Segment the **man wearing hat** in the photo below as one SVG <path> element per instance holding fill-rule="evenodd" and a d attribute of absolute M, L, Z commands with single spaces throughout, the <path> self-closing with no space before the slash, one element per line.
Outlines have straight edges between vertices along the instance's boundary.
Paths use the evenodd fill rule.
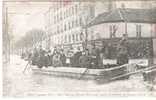
<path fill-rule="evenodd" d="M 119 44 L 117 50 L 118 50 L 117 57 L 117 63 L 118 65 L 122 65 L 128 63 L 128 59 L 129 61 L 128 56 L 128 45 L 127 34 L 123 34 L 123 36 L 121 40 L 120 39 Z"/>

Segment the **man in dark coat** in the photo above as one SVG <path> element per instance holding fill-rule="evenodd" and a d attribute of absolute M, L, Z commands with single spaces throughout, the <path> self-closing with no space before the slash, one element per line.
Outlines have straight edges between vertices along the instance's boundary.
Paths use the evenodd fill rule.
<path fill-rule="evenodd" d="M 99 67 L 100 57 L 100 52 L 98 48 L 96 48 L 95 44 L 91 45 L 93 46 L 91 50 L 91 56 L 92 62 L 91 60 L 92 64 L 93 69 L 94 68 L 98 68 Z"/>
<path fill-rule="evenodd" d="M 41 46 L 40 45 L 39 52 L 39 56 L 38 67 L 41 68 L 45 65 L 45 51 L 43 50 Z"/>
<path fill-rule="evenodd" d="M 34 48 L 32 58 L 32 65 L 37 65 L 37 63 L 39 58 L 39 54 L 36 48 Z"/>
<path fill-rule="evenodd" d="M 75 67 L 79 67 L 80 65 L 78 60 L 80 57 L 81 55 L 82 57 L 82 51 L 81 53 L 80 48 L 78 48 L 78 51 L 74 54 L 73 59 L 73 66 Z"/>
<path fill-rule="evenodd" d="M 91 60 L 89 56 L 88 50 L 87 50 L 83 52 L 82 51 L 82 56 L 80 56 L 79 61 L 80 66 L 83 68 L 90 68 L 91 64 Z"/>
<path fill-rule="evenodd" d="M 62 63 L 63 66 L 66 66 L 66 57 L 63 50 L 61 50 L 60 53 L 60 59 Z"/>
<path fill-rule="evenodd" d="M 127 35 L 125 34 L 123 34 L 123 38 L 119 41 L 118 50 L 117 59 L 117 63 L 118 65 L 122 65 L 128 63 L 128 59 L 129 61 L 128 56 L 128 46 Z"/>
<path fill-rule="evenodd" d="M 51 60 L 50 55 L 51 57 L 50 53 L 51 55 L 51 51 L 49 50 L 45 52 L 44 60 L 45 64 L 44 62 L 45 66 L 46 67 L 47 67 L 51 65 Z"/>
<path fill-rule="evenodd" d="M 28 52 L 28 56 L 27 60 L 30 62 L 32 62 L 32 52 Z"/>

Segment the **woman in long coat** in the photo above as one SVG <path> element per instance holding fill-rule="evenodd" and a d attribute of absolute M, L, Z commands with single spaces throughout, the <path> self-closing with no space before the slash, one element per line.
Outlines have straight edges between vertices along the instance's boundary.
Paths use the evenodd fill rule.
<path fill-rule="evenodd" d="M 62 65 L 60 57 L 60 55 L 61 54 L 57 53 L 53 56 L 53 66 L 56 67 L 61 67 Z"/>

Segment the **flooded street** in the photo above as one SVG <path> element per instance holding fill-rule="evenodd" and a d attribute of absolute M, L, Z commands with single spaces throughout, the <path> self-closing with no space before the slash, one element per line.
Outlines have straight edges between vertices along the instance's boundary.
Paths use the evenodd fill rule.
<path fill-rule="evenodd" d="M 3 96 L 14 96 L 18 97 L 29 96 L 48 95 L 76 95 L 74 94 L 85 95 L 106 95 L 111 93 L 112 94 L 119 94 L 125 93 L 123 94 L 135 92 L 142 94 L 151 94 L 151 93 L 147 87 L 142 83 L 144 83 L 142 79 L 139 75 L 134 77 L 133 76 L 128 80 L 122 80 L 108 83 L 104 84 L 98 84 L 94 81 L 79 80 L 67 78 L 56 77 L 45 75 L 37 74 L 33 74 L 31 70 L 26 71 L 26 72 L 24 75 L 22 71 L 23 71 L 27 63 L 27 62 L 19 58 L 21 57 L 17 56 L 13 55 L 15 56 L 11 56 L 11 60 L 10 65 L 6 66 L 8 65 L 3 66 Z"/>

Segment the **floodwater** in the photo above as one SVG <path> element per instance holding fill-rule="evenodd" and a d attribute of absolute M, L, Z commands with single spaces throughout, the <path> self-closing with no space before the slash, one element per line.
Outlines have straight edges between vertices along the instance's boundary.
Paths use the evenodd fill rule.
<path fill-rule="evenodd" d="M 39 74 L 32 74 L 34 73 L 30 69 L 25 72 L 25 74 L 22 72 L 26 66 L 27 62 L 23 60 L 18 56 L 14 55 L 15 56 L 11 56 L 11 60 L 10 65 L 4 65 L 3 68 L 3 96 L 8 97 L 14 97 L 33 96 L 40 96 L 59 95 L 117 95 L 144 95 L 150 95 L 154 93 L 154 92 L 149 91 L 149 90 L 146 85 L 145 86 L 143 80 L 140 75 L 134 77 L 133 75 L 129 80 L 120 80 L 108 83 L 98 84 L 97 82 L 90 80 L 91 81 L 85 80 L 80 80 L 68 78 L 57 77 Z"/>

